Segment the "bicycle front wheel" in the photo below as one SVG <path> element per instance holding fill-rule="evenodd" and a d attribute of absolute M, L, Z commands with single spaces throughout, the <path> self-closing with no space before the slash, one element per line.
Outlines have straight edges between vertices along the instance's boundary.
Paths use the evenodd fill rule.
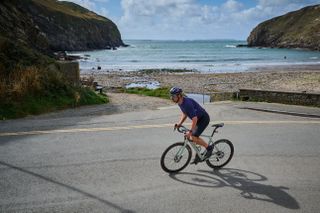
<path fill-rule="evenodd" d="M 180 142 L 173 144 L 166 149 L 163 153 L 161 157 L 161 166 L 164 171 L 169 173 L 173 173 L 178 172 L 184 169 L 189 163 L 191 159 L 192 153 L 190 146 L 187 143 L 186 147 L 183 142 Z"/>
<path fill-rule="evenodd" d="M 234 153 L 234 149 L 233 145 L 230 140 L 225 139 L 221 139 L 213 143 L 214 147 L 214 149 L 211 156 L 206 162 L 208 166 L 215 169 L 220 168 L 221 168 L 227 164 L 229 163 L 232 158 Z"/>

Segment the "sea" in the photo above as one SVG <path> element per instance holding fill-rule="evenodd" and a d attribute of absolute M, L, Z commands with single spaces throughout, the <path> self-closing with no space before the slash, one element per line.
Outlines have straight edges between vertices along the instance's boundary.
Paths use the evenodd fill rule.
<path fill-rule="evenodd" d="M 171 40 L 124 40 L 124 43 L 130 45 L 127 47 L 121 47 L 114 50 L 99 50 L 80 52 L 68 52 L 68 54 L 81 56 L 80 65 L 81 72 L 88 72 L 99 69 L 101 72 L 116 71 L 135 71 L 143 69 L 182 69 L 214 73 L 242 72 L 262 67 L 285 65 L 305 65 L 320 64 L 320 51 L 312 51 L 300 49 L 259 48 L 237 47 L 240 44 L 246 44 L 246 41 L 236 40 L 187 40 L 183 41 Z"/>

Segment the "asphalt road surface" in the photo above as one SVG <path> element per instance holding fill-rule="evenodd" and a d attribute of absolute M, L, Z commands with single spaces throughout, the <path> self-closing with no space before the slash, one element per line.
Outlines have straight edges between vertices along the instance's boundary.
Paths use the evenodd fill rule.
<path fill-rule="evenodd" d="M 36 117 L 0 122 L 0 212 L 247 212 L 307 212 L 314 213 L 320 211 L 320 122 L 319 118 L 265 112 L 245 109 L 247 105 L 258 107 L 270 107 L 320 115 L 320 110 L 315 108 L 253 103 L 225 102 L 226 103 L 206 104 L 205 107 L 211 116 L 211 123 L 224 122 L 225 126 L 217 134 L 216 139 L 226 138 L 232 141 L 235 147 L 235 155 L 229 164 L 223 169 L 214 171 L 205 164 L 191 165 L 181 172 L 173 175 L 166 174 L 160 167 L 160 157 L 165 148 L 183 138 L 181 134 L 172 131 L 172 126 L 179 118 L 179 109 L 175 106 L 152 111 L 134 112 L 102 116 L 64 117 Z M 206 132 L 210 132 L 212 128 L 208 128 Z"/>

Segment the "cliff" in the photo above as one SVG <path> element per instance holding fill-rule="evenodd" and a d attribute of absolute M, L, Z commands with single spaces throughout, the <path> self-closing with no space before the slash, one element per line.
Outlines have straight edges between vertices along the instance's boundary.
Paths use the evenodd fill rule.
<path fill-rule="evenodd" d="M 86 50 L 112 48 L 124 45 L 121 39 L 120 33 L 117 27 L 113 22 L 106 18 L 98 15 L 82 7 L 73 3 L 54 0 L 2 0 L 0 4 L 0 36 L 4 37 L 14 42 L 17 42 L 46 54 L 51 54 L 55 51 L 65 51 Z"/>
<path fill-rule="evenodd" d="M 320 50 L 320 5 L 306 7 L 297 11 L 291 12 L 282 16 L 276 17 L 259 24 L 258 26 L 254 28 L 247 39 L 248 45 L 250 47 L 258 46 L 261 47 L 267 47 L 290 48 L 304 48 L 312 50 Z"/>

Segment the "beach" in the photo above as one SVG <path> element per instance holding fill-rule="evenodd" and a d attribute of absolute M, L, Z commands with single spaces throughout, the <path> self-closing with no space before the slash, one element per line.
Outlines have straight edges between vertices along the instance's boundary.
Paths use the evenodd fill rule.
<path fill-rule="evenodd" d="M 97 81 L 99 85 L 103 85 L 108 92 L 111 88 L 124 87 L 132 83 L 155 83 L 153 82 L 159 83 L 160 87 L 168 87 L 177 86 L 183 88 L 185 92 L 192 93 L 229 92 L 237 91 L 244 88 L 249 89 L 274 90 L 294 92 L 320 93 L 320 64 L 314 65 L 299 65 L 258 67 L 244 72 L 228 73 L 220 73 L 190 72 L 170 72 L 157 70 L 153 72 L 135 71 L 128 72 L 124 71 L 118 71 L 94 70 L 90 73 L 87 71 L 80 75 L 83 78 L 93 77 Z"/>
<path fill-rule="evenodd" d="M 190 93 L 235 92 L 242 88 L 249 89 L 278 90 L 283 91 L 320 93 L 320 52 L 299 49 L 271 48 L 259 48 L 237 47 L 238 43 L 242 43 L 246 41 L 228 40 L 206 40 L 178 41 L 130 40 L 125 41 L 131 46 L 113 51 L 107 50 L 80 52 L 76 53 L 83 57 L 80 61 L 81 77 L 93 77 L 98 84 L 104 86 L 107 91 L 115 87 L 138 86 L 146 86 L 152 88 L 177 86 L 183 88 L 186 93 Z"/>

